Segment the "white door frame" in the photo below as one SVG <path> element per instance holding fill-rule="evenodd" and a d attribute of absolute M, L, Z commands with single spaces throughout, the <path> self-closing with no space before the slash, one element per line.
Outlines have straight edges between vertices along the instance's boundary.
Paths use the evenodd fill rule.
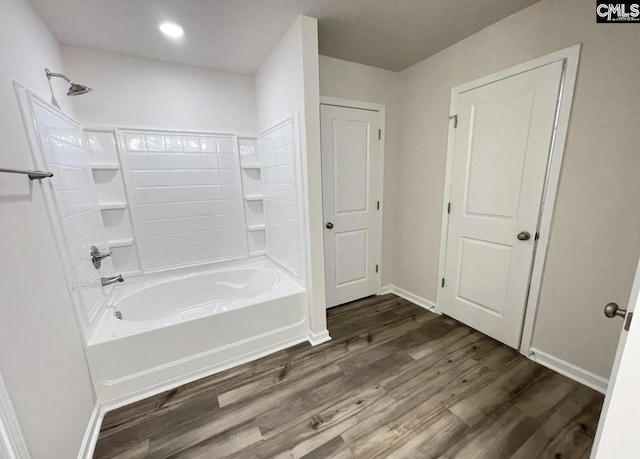
<path fill-rule="evenodd" d="M 377 247 L 377 253 L 379 261 L 379 270 L 377 278 L 377 294 L 381 294 L 382 284 L 382 275 L 384 268 L 382 261 L 383 222 L 384 202 L 384 154 L 386 138 L 386 127 L 385 123 L 386 115 L 386 109 L 384 105 L 380 104 L 326 96 L 320 96 L 320 105 L 327 105 L 341 107 L 375 111 L 379 112 L 379 124 L 381 131 L 378 162 L 379 166 L 378 187 L 377 187 L 380 204 L 380 208 L 378 214 L 378 219 L 380 231 L 380 238 L 379 247 Z"/>
<path fill-rule="evenodd" d="M 22 431 L 20 428 L 9 394 L 7 390 L 1 372 L 0 374 L 0 457 L 11 459 L 27 459 L 30 457 Z"/>
<path fill-rule="evenodd" d="M 447 208 L 451 197 L 455 134 L 454 119 L 458 105 L 458 97 L 464 92 L 558 61 L 564 61 L 559 101 L 556 116 L 539 217 L 536 232 L 540 235 L 535 247 L 529 283 L 529 293 L 527 297 L 519 352 L 530 357 L 532 340 L 541 285 L 543 276 L 559 181 L 563 159 L 578 66 L 581 44 L 577 44 L 572 46 L 452 88 L 449 114 L 450 118 L 447 147 L 445 181 L 441 221 L 441 234 L 439 258 L 436 311 L 440 312 L 441 279 L 444 278 L 449 217 Z"/>

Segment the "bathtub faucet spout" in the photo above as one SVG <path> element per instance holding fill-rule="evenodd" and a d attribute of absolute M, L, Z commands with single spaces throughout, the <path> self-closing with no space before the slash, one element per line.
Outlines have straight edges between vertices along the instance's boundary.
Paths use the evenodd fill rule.
<path fill-rule="evenodd" d="M 124 282 L 124 277 L 120 274 L 118 274 L 120 275 L 103 278 L 101 278 L 101 285 L 103 286 L 107 286 L 117 282 Z"/>

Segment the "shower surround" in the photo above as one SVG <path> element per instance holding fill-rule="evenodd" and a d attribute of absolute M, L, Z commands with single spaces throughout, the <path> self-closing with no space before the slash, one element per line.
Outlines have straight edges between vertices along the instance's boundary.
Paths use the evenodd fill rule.
<path fill-rule="evenodd" d="M 105 303 L 104 312 L 88 343 L 89 359 L 100 396 L 112 406 L 117 406 L 293 345 L 308 339 L 308 300 L 305 287 L 302 214 L 300 157 L 295 117 L 288 117 L 257 136 L 258 151 L 252 153 L 245 138 L 241 143 L 234 134 L 114 128 L 116 144 L 139 263 L 141 276 L 115 288 Z M 257 231 L 265 232 L 264 256 L 251 256 L 247 239 Z M 242 171 L 259 171 L 260 187 L 242 179 Z M 260 202 L 262 211 L 252 207 Z"/>
<path fill-rule="evenodd" d="M 106 410 L 117 407 L 310 339 L 307 281 L 300 141 L 296 115 L 288 117 L 256 136 L 243 136 L 242 141 L 233 133 L 200 132 L 95 126 L 84 127 L 24 89 L 21 99 L 34 149 L 34 163 L 55 170 L 54 179 L 47 184 L 52 225 L 59 230 L 59 252 L 68 270 L 68 283 L 82 319 L 88 358 L 98 396 Z M 91 245 L 111 254 L 100 268 L 93 268 L 90 256 Z M 125 283 L 102 287 L 99 280 L 122 272 Z"/>

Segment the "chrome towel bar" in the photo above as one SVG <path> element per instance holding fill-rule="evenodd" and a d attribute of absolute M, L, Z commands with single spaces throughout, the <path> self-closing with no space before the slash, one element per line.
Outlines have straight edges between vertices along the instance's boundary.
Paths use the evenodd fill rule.
<path fill-rule="evenodd" d="M 22 170 L 7 168 L 0 168 L 0 172 L 8 173 L 21 174 L 28 175 L 29 180 L 41 180 L 41 179 L 53 177 L 53 173 L 47 171 L 27 170 Z"/>

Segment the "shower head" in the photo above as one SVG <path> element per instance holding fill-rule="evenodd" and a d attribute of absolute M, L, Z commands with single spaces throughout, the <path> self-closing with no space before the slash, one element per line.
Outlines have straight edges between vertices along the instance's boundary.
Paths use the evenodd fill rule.
<path fill-rule="evenodd" d="M 93 90 L 92 89 L 84 85 L 76 83 L 69 79 L 66 75 L 59 73 L 55 73 L 51 72 L 48 68 L 45 68 L 45 73 L 48 79 L 51 80 L 51 78 L 61 78 L 71 84 L 67 93 L 68 96 L 75 96 L 85 94 Z"/>
<path fill-rule="evenodd" d="M 72 82 L 71 83 L 70 87 L 67 93 L 68 96 L 73 96 L 82 95 L 92 91 L 92 89 L 84 85 Z"/>

